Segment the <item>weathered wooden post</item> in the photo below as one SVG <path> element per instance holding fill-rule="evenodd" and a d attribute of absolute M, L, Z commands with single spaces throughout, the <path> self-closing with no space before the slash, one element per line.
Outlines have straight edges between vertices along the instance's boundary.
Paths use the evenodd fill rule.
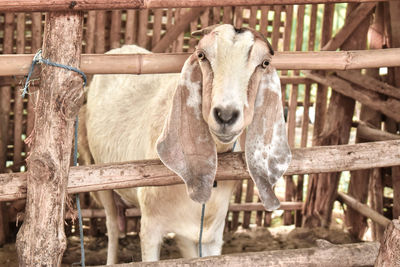
<path fill-rule="evenodd" d="M 64 231 L 64 213 L 66 197 L 66 187 L 69 170 L 71 149 L 73 141 L 74 119 L 81 105 L 81 100 L 83 92 L 83 85 L 82 78 L 78 73 L 60 68 L 46 65 L 42 65 L 40 89 L 35 93 L 35 124 L 34 129 L 29 139 L 31 143 L 31 152 L 27 161 L 28 167 L 27 203 L 24 222 L 17 236 L 17 248 L 20 266 L 60 266 L 63 253 L 66 247 L 66 239 Z M 42 57 L 58 63 L 79 68 L 81 51 L 82 27 L 82 14 L 75 12 L 48 12 L 46 16 Z"/>

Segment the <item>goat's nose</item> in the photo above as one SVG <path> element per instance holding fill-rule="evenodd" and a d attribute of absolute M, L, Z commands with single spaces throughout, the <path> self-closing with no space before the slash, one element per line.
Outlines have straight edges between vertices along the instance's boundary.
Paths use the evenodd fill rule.
<path fill-rule="evenodd" d="M 217 107 L 216 106 L 213 110 L 214 117 L 216 121 L 220 124 L 230 125 L 234 124 L 237 120 L 239 116 L 239 111 L 236 109 L 232 107 L 223 108 Z"/>

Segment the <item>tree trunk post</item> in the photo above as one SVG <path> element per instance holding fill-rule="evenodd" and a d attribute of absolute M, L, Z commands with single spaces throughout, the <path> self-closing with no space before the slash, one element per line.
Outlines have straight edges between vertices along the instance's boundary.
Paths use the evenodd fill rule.
<path fill-rule="evenodd" d="M 375 266 L 380 267 L 385 267 L 400 266 L 400 220 L 393 220 L 387 227 L 384 234 L 384 238 L 382 239 L 380 248 L 378 256 L 375 263 Z"/>
<path fill-rule="evenodd" d="M 40 90 L 35 93 L 35 124 L 33 132 L 29 138 L 31 145 L 31 151 L 27 163 L 28 167 L 27 202 L 24 222 L 18 233 L 16 244 L 20 266 L 60 266 L 63 253 L 66 248 L 66 239 L 64 231 L 64 222 L 65 204 L 67 196 L 66 191 L 70 162 L 71 149 L 73 144 L 74 120 L 81 106 L 83 91 L 82 77 L 75 72 L 52 66 L 42 65 Z M 78 68 L 80 64 L 82 29 L 83 18 L 81 13 L 73 12 L 48 12 L 46 16 L 42 57 L 51 61 Z"/>

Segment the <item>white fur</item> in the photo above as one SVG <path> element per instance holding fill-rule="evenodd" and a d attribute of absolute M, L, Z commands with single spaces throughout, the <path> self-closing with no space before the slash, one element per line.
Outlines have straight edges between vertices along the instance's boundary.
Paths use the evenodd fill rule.
<path fill-rule="evenodd" d="M 155 147 L 156 140 L 160 134 L 171 105 L 173 95 L 179 79 L 179 74 L 161 74 L 157 75 L 95 75 L 89 89 L 87 108 L 87 131 L 90 149 L 96 163 L 116 162 L 157 158 Z M 198 241 L 201 209 L 201 205 L 191 200 L 188 196 L 184 185 L 162 187 L 147 187 L 116 190 L 126 203 L 139 206 L 142 212 L 141 231 L 142 261 L 154 261 L 159 259 L 159 251 L 163 236 L 167 233 L 175 232 L 183 257 L 198 257 Z M 221 251 L 223 229 L 230 198 L 236 182 L 232 181 L 218 182 L 218 187 L 213 189 L 211 197 L 206 206 L 203 239 L 203 247 L 204 255 L 219 255 Z M 108 190 L 97 194 L 106 211 L 106 220 L 109 238 L 107 264 L 117 263 L 118 234 L 116 210 L 112 202 L 112 196 Z M 112 50 L 110 53 L 149 53 L 145 50 L 134 45 Z"/>

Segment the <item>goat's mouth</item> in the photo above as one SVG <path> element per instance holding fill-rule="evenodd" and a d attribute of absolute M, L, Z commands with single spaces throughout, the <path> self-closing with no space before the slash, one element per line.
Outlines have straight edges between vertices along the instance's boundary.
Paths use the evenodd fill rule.
<path fill-rule="evenodd" d="M 231 143 L 239 136 L 240 132 L 231 133 L 227 134 L 218 133 L 210 129 L 210 131 L 215 137 L 218 141 L 222 143 L 227 144 Z"/>

